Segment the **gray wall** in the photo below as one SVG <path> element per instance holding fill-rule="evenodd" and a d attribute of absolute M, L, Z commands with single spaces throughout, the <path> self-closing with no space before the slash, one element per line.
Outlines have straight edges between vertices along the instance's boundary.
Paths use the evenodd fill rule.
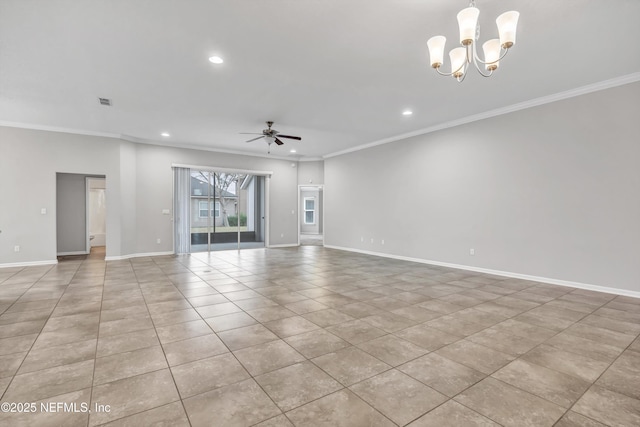
<path fill-rule="evenodd" d="M 56 237 L 56 172 L 69 173 L 104 175 L 107 183 L 106 198 L 109 202 L 107 217 L 107 254 L 120 254 L 120 220 L 116 214 L 119 210 L 119 194 L 115 189 L 119 188 L 119 163 L 120 145 L 115 139 L 1 127 L 0 128 L 0 228 L 0 264 L 48 261 L 55 261 L 57 252 Z M 14 245 L 20 245 L 21 249 L 18 253 L 13 251 Z M 47 215 L 40 215 L 41 208 L 47 208 Z M 34 197 L 24 197 L 31 193 Z"/>
<path fill-rule="evenodd" d="M 325 159 L 325 244 L 335 246 L 503 271 L 640 292 L 640 82 L 593 93 L 332 158 Z M 475 248 L 475 256 L 470 256 L 470 248 Z"/>
<path fill-rule="evenodd" d="M 123 141 L 119 143 L 120 145 L 120 189 L 119 194 L 120 204 L 118 212 L 121 228 L 121 238 L 120 255 L 140 253 L 137 246 L 137 238 L 139 231 L 138 226 L 144 222 L 144 218 L 138 218 L 137 213 L 139 203 L 148 203 L 146 195 L 138 191 L 137 158 L 137 145 Z M 153 180 L 153 176 L 148 178 Z M 169 193 L 173 190 L 168 189 Z"/>
<path fill-rule="evenodd" d="M 0 264 L 54 261 L 57 253 L 56 232 L 56 173 L 74 173 L 106 176 L 107 224 L 107 258 L 141 253 L 168 252 L 173 250 L 171 215 L 162 215 L 162 209 L 172 209 L 172 163 L 274 171 L 270 185 L 271 245 L 296 245 L 297 238 L 297 168 L 292 168 L 290 161 L 130 143 L 118 139 L 4 127 L 0 127 L 0 231 Z M 40 215 L 41 208 L 47 208 L 47 215 Z M 13 250 L 15 245 L 21 245 L 20 253 Z M 33 193 L 36 197 L 24 197 Z M 159 237 L 162 243 L 155 243 Z"/>
<path fill-rule="evenodd" d="M 56 212 L 57 254 L 72 253 L 86 253 L 86 175 L 58 173 L 56 176 Z"/>
<path fill-rule="evenodd" d="M 298 163 L 298 185 L 307 185 L 311 184 L 316 185 L 322 185 L 324 182 L 324 161 L 302 161 Z"/>
<path fill-rule="evenodd" d="M 172 229 L 171 216 L 161 214 L 162 209 L 172 209 L 172 193 L 173 173 L 171 167 L 172 163 L 235 169 L 243 169 L 273 172 L 270 182 L 270 245 L 295 245 L 297 241 L 297 168 L 292 168 L 290 161 L 248 156 L 139 144 L 137 147 L 137 193 L 145 197 L 138 197 L 137 210 L 137 253 L 143 253 L 172 250 Z M 161 245 L 156 244 L 157 237 L 161 239 Z"/>

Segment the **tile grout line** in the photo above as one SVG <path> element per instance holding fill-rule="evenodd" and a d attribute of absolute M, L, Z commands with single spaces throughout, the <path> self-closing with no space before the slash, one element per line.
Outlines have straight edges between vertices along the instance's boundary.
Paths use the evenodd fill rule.
<path fill-rule="evenodd" d="M 261 294 L 259 291 L 260 287 L 255 288 L 247 285 L 246 283 L 250 283 L 252 281 L 246 282 L 242 281 L 242 277 L 253 276 L 261 278 L 255 281 L 262 281 L 262 280 L 270 282 L 274 276 L 266 272 L 264 265 L 264 257 L 261 257 L 258 261 L 257 257 L 254 262 L 246 263 L 247 260 L 239 257 L 230 257 L 226 258 L 222 257 L 217 257 L 213 262 L 214 265 L 220 266 L 223 270 L 213 266 L 210 258 L 209 262 L 203 261 L 194 257 L 196 262 L 203 264 L 212 268 L 218 272 L 228 277 L 232 280 L 250 289 L 260 295 L 261 298 L 271 299 L 269 296 Z M 296 277 L 300 277 L 298 281 L 307 283 L 313 287 L 308 289 L 324 289 L 332 293 L 328 295 L 342 295 L 340 292 L 336 291 L 336 284 L 332 284 L 327 286 L 334 286 L 331 288 L 327 288 L 320 283 L 331 283 L 333 277 L 343 277 L 346 273 L 345 267 L 349 267 L 347 262 L 330 262 L 330 264 L 324 265 L 325 270 L 311 269 L 307 270 L 303 273 L 299 273 Z M 195 313 L 197 313 L 199 320 L 205 321 L 207 323 L 209 330 L 212 330 L 212 334 L 218 337 L 227 350 L 235 359 L 238 364 L 246 371 L 246 369 L 242 363 L 229 348 L 226 343 L 219 338 L 218 333 L 214 331 L 212 326 L 208 324 L 207 320 L 197 310 L 189 298 L 195 298 L 199 296 L 197 295 L 187 298 L 184 293 L 190 288 L 180 286 L 180 284 L 186 284 L 190 282 L 180 283 L 182 282 L 174 282 L 170 280 L 169 282 L 174 290 L 175 290 L 180 294 Z M 566 327 L 547 338 L 543 341 L 521 354 L 516 354 L 513 360 L 517 360 L 545 344 L 554 337 L 567 331 L 568 329 L 581 322 L 586 318 L 593 315 L 596 311 L 605 306 L 615 299 L 615 297 L 594 307 L 592 310 L 587 313 L 581 311 L 573 310 L 583 314 L 579 319 L 575 320 Z M 408 329 L 416 326 L 423 325 L 430 321 L 446 316 L 455 314 L 465 310 L 475 310 L 489 315 L 494 313 L 476 309 L 475 307 L 484 303 L 507 297 L 516 298 L 511 295 L 518 293 L 529 291 L 533 288 L 540 286 L 540 284 L 532 284 L 532 285 L 523 289 L 516 290 L 509 294 L 496 294 L 498 297 L 492 300 L 482 300 L 478 303 L 467 307 L 461 306 L 461 308 L 455 312 L 441 314 L 437 317 L 423 322 L 419 322 L 402 330 Z M 567 288 L 570 290 L 564 294 L 555 296 L 549 301 L 543 303 L 539 303 L 535 301 L 531 301 L 529 302 L 536 302 L 536 306 L 512 316 L 508 317 L 501 321 L 493 324 L 477 331 L 469 335 L 464 336 L 455 341 L 446 345 L 451 345 L 461 341 L 467 340 L 471 342 L 470 337 L 492 328 L 508 320 L 515 320 L 516 317 L 535 309 L 543 306 L 551 302 L 558 301 L 563 297 L 570 294 L 576 290 L 572 288 Z M 551 401 L 528 391 L 512 385 L 493 377 L 494 374 L 514 361 L 512 361 L 488 374 L 484 374 L 482 379 L 472 384 L 452 397 L 445 395 L 447 399 L 441 404 L 420 415 L 419 418 L 441 406 L 467 390 L 486 378 L 490 377 L 494 380 L 506 385 L 516 388 L 525 392 L 526 393 L 552 403 Z M 589 386 L 573 404 L 563 414 L 558 420 L 562 419 L 577 403 L 596 383 L 611 367 L 629 348 L 633 343 L 635 339 L 639 336 L 636 334 L 635 338 L 617 355 L 613 361 L 609 363 L 606 369 L 593 381 L 589 382 Z M 199 268 L 203 268 L 203 265 L 196 265 L 189 263 L 187 259 L 176 260 L 175 258 L 170 258 L 175 261 L 175 263 L 180 265 L 191 274 L 196 276 L 219 294 L 225 296 L 224 293 L 217 291 L 213 285 L 200 277 L 201 271 L 193 270 L 191 269 Z M 27 352 L 20 366 L 24 363 L 32 348 L 42 332 L 42 330 L 60 302 L 62 298 L 66 295 L 72 282 L 74 277 L 81 271 L 83 262 L 76 269 L 72 278 L 66 285 L 64 290 L 55 305 L 53 310 L 49 315 L 44 324 L 30 348 Z M 145 267 L 138 266 L 136 267 L 133 262 L 127 260 L 127 266 L 128 264 L 136 278 L 136 283 L 137 289 L 141 292 L 147 313 L 151 314 L 149 310 L 149 304 L 139 281 L 139 269 Z M 289 410 L 290 411 L 285 412 L 280 409 L 280 413 L 284 415 L 288 420 L 287 412 L 291 411 L 335 393 L 346 390 L 352 393 L 349 388 L 351 386 L 345 386 L 336 379 L 338 384 L 343 385 L 340 389 L 304 403 Z M 390 368 L 382 372 L 373 375 L 372 377 L 395 369 L 401 372 L 398 367 L 432 353 L 435 353 L 438 349 L 431 351 L 424 349 L 428 351 L 423 355 L 418 356 L 397 366 L 390 365 Z M 100 326 L 102 317 L 102 310 L 104 299 L 106 278 L 108 271 L 105 264 L 105 272 L 103 276 L 102 293 L 102 297 L 100 305 L 99 323 L 98 326 Z M 321 299 L 322 295 L 314 298 L 299 293 L 306 289 L 295 289 L 287 288 L 286 284 L 282 285 L 274 282 L 274 286 L 282 286 L 290 290 L 288 292 L 298 293 L 309 300 L 315 301 L 317 297 Z M 449 294 L 440 296 L 446 296 L 458 294 L 465 295 L 465 292 L 491 285 L 485 283 L 473 288 L 468 288 L 462 287 L 459 291 Z M 179 395 L 179 391 L 168 360 L 167 355 L 161 342 L 160 341 L 160 346 L 171 374 L 174 385 Z M 168 276 L 172 274 L 171 272 L 165 272 L 160 264 L 158 264 L 156 257 L 151 257 L 154 267 L 159 269 L 162 273 L 163 277 L 168 278 Z M 248 372 L 249 377 L 256 383 L 276 407 L 279 408 L 275 402 L 255 379 L 258 375 L 255 376 Z M 305 361 L 309 361 L 314 366 L 333 379 L 331 375 L 319 366 L 315 364 L 312 359 L 301 354 Z M 261 322 L 250 314 L 247 310 L 241 307 L 238 307 L 241 313 L 245 314 L 257 321 L 257 325 L 260 325 L 266 327 L 263 322 Z M 349 342 L 348 348 L 352 347 L 360 350 L 379 361 L 380 359 L 368 351 L 361 348 Z M 380 294 L 380 298 L 389 297 L 408 304 L 408 307 L 412 307 L 417 305 L 401 299 L 395 298 L 392 295 Z M 23 296 L 40 281 L 43 280 L 47 273 L 42 276 L 22 293 L 18 299 Z M 96 341 L 96 353 L 94 357 L 94 365 L 92 382 L 95 377 L 97 356 L 97 347 L 99 336 L 99 330 L 98 332 L 98 338 Z M 276 334 L 278 340 L 283 342 L 286 344 L 299 354 L 300 354 L 296 349 L 286 342 L 284 338 Z M 374 407 L 367 402 L 359 398 L 361 400 L 377 413 L 381 414 L 385 419 L 389 419 L 383 414 L 382 414 Z M 501 332 L 512 337 L 525 338 L 512 333 L 511 330 L 501 331 Z M 373 338 L 373 340 L 391 335 L 403 340 L 405 338 L 397 337 L 394 332 L 390 333 L 384 330 L 387 333 L 380 337 Z M 556 372 L 576 378 L 573 375 L 562 372 L 555 369 L 542 366 L 542 367 L 550 370 Z M 411 270 L 408 274 L 416 274 L 413 276 L 423 280 L 424 278 L 418 274 L 418 270 Z M 278 274 L 286 274 L 293 270 L 294 268 L 281 267 L 282 273 Z M 592 304 L 580 302 L 579 297 L 577 301 L 570 300 L 561 300 L 571 303 L 591 305 Z M 434 390 L 431 386 L 407 374 L 404 374 L 433 390 Z M 157 337 L 158 335 L 156 324 L 152 316 L 150 316 L 154 331 Z M 474 344 L 491 350 L 500 352 L 501 351 L 479 343 L 474 343 Z M 548 329 L 535 324 L 531 324 L 525 321 L 516 320 L 533 327 Z M 340 306 L 329 305 L 326 309 L 333 309 L 341 312 Z M 304 267 L 304 262 L 302 261 L 295 264 L 295 270 Z M 338 274 L 326 274 L 327 269 L 337 269 Z M 365 261 L 369 258 L 358 257 L 349 260 L 353 261 Z M 180 398 L 184 412 L 188 420 L 189 420 L 183 400 L 180 396 Z M 333 335 L 335 335 L 325 329 L 331 325 L 325 327 L 315 324 L 320 328 L 319 330 L 325 331 Z M 446 302 L 446 300 L 440 300 L 438 296 L 436 298 L 425 295 L 431 300 Z M 590 338 L 584 338 L 579 335 L 575 335 L 570 332 L 566 332 L 571 336 L 588 340 Z M 399 288 L 395 288 L 400 291 L 405 292 L 410 292 L 417 291 L 417 289 L 409 290 Z M 451 271 L 449 269 L 439 269 L 440 273 L 434 273 L 437 274 L 448 274 L 443 272 Z M 349 279 L 340 281 L 344 286 L 349 286 Z M 136 413 L 137 414 L 143 413 L 147 411 L 155 409 L 165 405 L 161 405 L 156 407 L 147 409 L 147 410 Z M 362 303 L 366 304 L 367 301 L 354 299 L 353 303 Z M 153 291 L 153 286 L 145 287 L 143 288 L 147 290 L 147 293 Z M 307 275 L 314 275 L 319 278 L 310 278 L 311 281 L 307 281 Z M 293 317 L 301 317 L 306 319 L 303 314 L 295 313 Z M 359 287 L 357 285 L 355 290 L 365 290 L 369 287 Z M 434 327 L 434 329 L 450 335 L 453 335 L 448 332 Z M 366 270 L 365 264 L 361 263 L 359 270 Z M 370 377 L 361 380 L 357 383 L 352 384 L 352 386 L 372 378 Z M 581 354 L 574 351 L 568 350 L 563 350 L 558 348 L 558 350 L 565 351 L 569 351 L 575 354 Z M 390 286 L 392 285 L 381 283 L 377 286 Z M 250 348 L 261 344 L 255 344 L 244 348 Z M 192 397 L 209 392 L 209 390 L 190 397 Z M 231 330 L 242 328 L 241 326 L 228 329 Z M 184 338 L 175 342 L 179 342 L 191 338 Z M 615 318 L 610 318 L 607 316 L 603 316 L 607 319 L 616 320 Z M 465 277 L 451 281 L 464 280 Z M 18 300 L 15 300 L 10 307 L 17 303 Z M 283 307 L 281 304 L 277 303 L 276 307 Z M 388 310 L 381 313 L 382 314 L 389 314 Z M 295 365 L 296 363 L 285 366 L 284 368 Z M 467 408 L 477 414 L 478 412 L 470 408 Z M 228 300 L 229 302 L 235 305 L 235 301 Z M 529 362 L 536 366 L 541 366 L 536 363 Z M 279 261 L 285 258 L 281 257 L 275 261 Z M 439 282 L 444 285 L 447 285 L 447 282 Z M 455 402 L 465 407 L 468 407 L 456 401 Z M 499 286 L 495 281 L 492 285 Z M 12 382 L 16 375 L 14 374 L 11 380 Z M 7 390 L 10 388 L 10 382 L 7 386 Z M 92 384 L 91 395 L 92 399 L 93 386 Z M 176 267 L 167 267 L 175 270 Z M 507 286 L 505 289 L 514 289 Z M 521 299 L 525 302 L 530 300 L 525 299 Z M 572 309 L 572 307 L 565 307 L 567 309 Z M 361 278 L 360 280 L 369 280 L 367 279 Z M 560 309 L 564 307 L 553 307 Z M 369 324 L 373 327 L 377 327 L 375 325 Z M 461 362 L 452 361 L 459 364 Z M 265 421 L 264 420 L 257 422 L 259 423 Z M 402 281 L 395 283 L 404 283 Z M 452 284 L 448 286 L 457 286 Z M 356 320 L 361 320 L 361 318 L 357 318 Z M 336 352 L 342 350 L 342 349 L 336 350 Z M 504 353 L 510 356 L 510 353 Z M 463 366 L 468 366 L 464 364 L 460 364 Z M 151 372 L 156 372 L 159 370 L 155 370 Z M 213 389 L 214 390 L 219 389 L 220 387 Z M 390 278 L 393 274 L 388 275 Z M 346 322 L 341 322 L 337 324 L 345 323 Z M 300 335 L 299 333 L 292 336 Z M 197 359 L 198 360 L 202 360 L 205 358 Z M 168 262 L 166 266 L 170 266 Z M 406 283 L 414 283 L 410 281 Z M 412 318 L 408 320 L 414 321 Z M 19 367 L 16 373 L 19 371 L 20 367 Z M 266 373 L 262 373 L 259 375 L 263 375 Z M 239 382 L 238 380 L 237 382 L 231 384 L 235 384 Z M 329 259 L 329 256 L 324 258 Z M 52 268 L 47 271 L 50 272 Z M 401 274 L 400 272 L 394 274 Z M 266 372 L 273 372 L 274 370 Z M 177 274 L 183 274 L 178 272 Z M 344 274 L 340 274 L 342 271 Z M 246 275 L 243 273 L 249 273 Z M 324 274 L 318 274 L 320 273 L 326 273 Z M 589 295 L 585 295 L 587 298 Z M 234 266 L 233 268 L 229 266 Z M 541 293 L 540 295 L 545 295 Z M 598 341 L 593 341 L 597 343 Z M 436 390 L 436 392 L 441 393 Z"/>
<path fill-rule="evenodd" d="M 594 313 L 595 311 L 609 303 L 611 301 L 607 301 L 599 306 L 589 313 L 585 313 L 583 317 L 573 322 L 573 323 L 562 330 L 557 332 L 556 334 L 548 338 L 547 339 L 521 355 L 517 356 L 514 360 L 516 360 L 529 353 L 542 345 L 545 345 L 546 342 L 556 336 L 566 331 L 566 330 L 586 317 Z M 459 392 L 456 396 L 471 388 L 474 385 L 480 382 L 489 377 L 495 380 L 502 382 L 502 383 L 515 388 L 522 391 L 556 405 L 562 408 L 562 407 L 551 401 L 543 397 L 536 394 L 530 392 L 519 387 L 505 382 L 497 378 L 493 377 L 493 374 L 505 367 L 497 368 L 493 373 L 486 375 L 483 379 L 476 382 L 472 385 Z M 581 395 L 563 414 L 556 422 L 563 418 L 573 407 L 588 390 L 594 385 L 597 380 L 591 382 L 588 388 Z M 557 370 L 552 368 L 545 367 L 544 365 L 540 367 L 545 368 L 561 374 L 568 375 L 574 378 L 578 378 L 574 376 Z M 507 319 L 508 320 L 514 320 L 514 316 L 515 317 L 534 309 L 538 307 L 534 307 L 529 310 L 518 314 Z M 598 378 L 605 373 L 615 361 L 615 359 L 613 363 L 612 361 L 609 365 Z M 572 292 L 570 291 L 565 294 L 555 298 L 549 302 L 556 300 L 559 298 Z M 532 362 L 527 362 L 539 366 L 541 366 L 537 364 Z M 616 357 L 616 359 L 622 355 L 622 353 Z M 569 351 L 569 352 L 580 355 L 580 354 Z M 545 303 L 538 306 L 539 307 L 546 304 Z M 462 403 L 456 400 L 456 402 L 462 404 Z M 506 366 L 512 362 L 509 362 Z M 529 289 L 528 287 L 524 290 Z M 536 324 L 532 326 L 537 326 Z M 630 342 L 629 346 L 632 344 Z M 452 400 L 455 396 L 451 398 Z M 472 408 L 467 408 L 472 410 Z M 466 365 L 465 366 L 472 368 Z M 465 407 L 467 406 L 463 404 Z M 466 339 L 467 337 L 463 338 Z M 510 332 L 504 332 L 509 333 Z M 509 334 L 512 335 L 514 334 Z M 482 344 L 477 344 L 480 345 Z M 563 349 L 558 349 L 561 350 Z M 566 351 L 568 350 L 563 350 Z M 458 363 L 460 362 L 455 362 Z M 491 420 L 494 421 L 496 420 Z"/>
<path fill-rule="evenodd" d="M 573 408 L 584 396 L 587 392 L 593 388 L 593 386 L 597 386 L 605 389 L 615 393 L 621 394 L 627 397 L 635 399 L 635 398 L 624 393 L 619 392 L 597 384 L 596 383 L 613 365 L 626 351 L 634 351 L 628 349 L 633 343 L 640 335 L 637 335 L 620 353 L 609 365 L 607 368 L 602 371 L 602 372 L 589 386 L 571 406 L 566 412 L 565 414 L 573 410 Z M 593 418 L 580 412 L 572 411 L 591 419 Z"/>
<path fill-rule="evenodd" d="M 17 275 L 29 267 L 20 267 L 18 271 L 15 272 L 7 277 L 1 282 L 0 281 L 0 286 L 4 285 L 6 281 L 12 278 Z M 7 313 L 6 312 L 17 300 L 10 304 L 0 313 L 0 315 Z M 37 282 L 34 282 L 27 290 L 32 286 Z M 24 293 L 20 295 L 22 296 Z M 18 299 L 20 298 L 19 296 Z"/>
<path fill-rule="evenodd" d="M 383 373 L 391 371 L 398 368 L 392 365 L 388 364 L 377 357 L 371 354 L 365 350 L 359 348 L 356 344 L 346 341 L 350 344 L 349 346 L 338 350 L 336 352 L 344 350 L 350 348 L 354 348 L 360 350 L 379 361 L 389 366 L 389 369 L 385 369 L 384 371 L 378 372 L 366 378 L 364 378 L 351 385 L 346 385 L 326 371 L 320 366 L 315 363 L 312 359 L 306 357 L 306 356 L 302 355 L 306 361 L 310 362 L 317 368 L 333 379 L 343 387 L 340 389 L 330 393 L 304 403 L 289 410 L 283 413 L 286 417 L 286 413 L 306 405 L 343 390 L 347 390 L 348 392 L 352 393 L 356 396 L 370 408 L 384 417 L 393 423 L 397 424 L 392 421 L 385 415 L 383 414 L 377 409 L 364 400 L 349 388 L 352 386 L 365 381 L 377 375 L 383 374 Z M 275 369 L 271 371 L 261 373 L 260 375 L 262 375 L 282 369 L 297 364 L 297 363 L 293 363 L 295 364 L 288 365 L 284 367 Z M 333 335 L 338 337 L 338 338 L 342 339 L 342 338 L 326 330 L 326 328 L 316 324 L 321 330 L 324 330 Z M 384 336 L 394 335 L 392 333 L 383 330 L 386 334 L 374 339 L 385 337 Z M 327 309 L 333 309 L 338 311 L 340 309 L 332 306 L 328 306 Z M 292 317 L 300 317 L 304 318 L 303 314 L 295 313 L 297 314 Z M 290 346 L 282 337 L 278 336 L 278 339 L 281 340 Z M 426 385 L 429 389 L 434 390 L 430 386 Z M 258 322 L 264 326 L 263 322 L 258 321 Z M 318 286 L 314 285 L 314 288 L 319 288 Z M 315 300 L 315 298 L 309 298 L 307 299 Z M 254 346 L 252 346 L 242 348 L 250 348 Z M 326 353 L 327 354 L 336 353 L 334 352 Z M 346 322 L 341 322 L 337 324 L 345 323 Z M 315 310 L 321 311 L 325 309 Z M 339 292 L 335 294 L 340 295 Z M 375 327 L 374 324 L 370 326 Z M 360 319 L 353 319 L 356 320 L 362 320 Z M 291 335 L 294 336 L 301 334 Z M 435 390 L 437 393 L 442 394 Z M 253 376 L 252 374 L 252 378 L 256 378 Z M 256 380 L 256 383 L 260 384 Z M 296 290 L 292 292 L 297 292 Z M 304 313 L 305 315 L 309 313 Z M 312 330 L 308 332 L 313 332 Z M 260 343 L 256 345 L 261 345 Z M 299 364 L 303 362 L 298 362 Z M 319 357 L 323 355 L 317 356 Z M 328 325 L 331 326 L 333 325 Z M 420 357 L 422 356 L 417 356 Z M 416 359 L 411 359 L 414 360 Z"/>
<path fill-rule="evenodd" d="M 94 355 L 91 385 L 89 399 L 90 406 L 93 400 L 93 396 L 95 376 L 95 372 L 97 363 L 98 355 L 97 353 L 100 336 L 100 331 L 102 312 L 102 308 L 104 300 L 105 284 L 107 278 L 108 268 L 108 263 L 104 260 L 104 273 L 102 283 L 102 291 L 100 301 L 100 307 L 98 313 L 98 329 L 96 337 L 96 343 Z M 90 412 L 87 418 L 87 427 L 90 425 L 91 419 L 91 414 Z M 87 260 L 83 260 L 82 265 Z"/>
<path fill-rule="evenodd" d="M 233 356 L 236 361 L 249 376 L 252 381 L 257 385 L 264 394 L 283 415 L 284 412 L 276 403 L 271 396 L 267 393 L 259 382 L 255 380 L 255 378 L 245 367 L 233 352 L 228 346 L 211 327 L 206 321 L 205 322 L 216 336 L 223 344 L 228 349 L 230 354 Z M 228 385 L 223 387 L 228 387 L 226 386 L 237 384 L 243 381 L 247 381 L 246 380 L 240 380 Z M 208 390 L 190 397 L 189 398 L 212 391 L 212 390 Z M 209 266 L 216 270 L 218 269 L 210 265 Z M 191 305 L 191 303 L 187 298 L 187 302 Z M 257 423 L 259 423 L 266 420 L 261 420 Z M 198 313 L 202 319 L 204 321 L 200 313 Z M 216 390 L 222 387 L 220 387 L 213 390 Z M 240 309 L 244 311 L 240 306 Z M 232 301 L 229 302 L 233 303 Z M 185 410 L 186 413 L 186 407 Z M 195 307 L 194 308 L 195 311 Z"/>
<path fill-rule="evenodd" d="M 145 306 L 146 309 L 149 314 L 151 322 L 153 326 L 154 331 L 158 340 L 158 344 L 162 352 L 166 362 L 168 371 L 171 376 L 175 389 L 178 395 L 178 400 L 179 400 L 185 415 L 190 426 L 192 425 L 191 420 L 185 406 L 184 407 L 184 402 L 172 371 L 171 366 L 166 355 L 166 352 L 158 334 L 156 326 L 148 306 L 147 300 L 144 293 L 140 287 L 137 274 L 135 270 L 132 265 L 133 272 L 136 278 L 136 282 L 138 283 Z M 164 405 L 148 408 L 147 410 L 155 409 Z M 161 269 L 157 264 L 153 258 L 152 259 L 154 265 Z M 175 287 L 182 294 L 172 281 L 172 287 Z M 165 368 L 159 369 L 161 370 Z"/>
<path fill-rule="evenodd" d="M 317 400 L 318 400 L 332 394 L 342 390 L 348 390 L 348 387 L 343 385 L 342 383 L 334 378 L 320 367 L 315 364 L 312 360 L 301 354 L 301 356 L 305 358 L 305 361 L 311 362 L 313 365 L 328 375 L 335 380 L 343 387 L 340 389 L 317 398 L 297 406 L 287 411 L 286 412 L 281 409 L 271 397 L 264 389 L 262 385 L 257 381 L 254 379 L 257 377 L 247 371 L 251 378 L 260 388 L 265 394 L 274 404 L 281 412 L 281 415 L 284 415 L 289 419 L 286 413 Z M 288 365 L 282 368 L 278 368 L 274 370 L 262 373 L 256 376 L 258 376 L 263 375 L 267 373 L 274 372 L 280 369 L 282 369 L 303 362 L 300 362 L 289 365 Z M 236 360 L 243 368 L 246 372 L 246 369 L 242 363 L 231 350 L 229 350 Z M 278 339 L 273 341 L 275 341 L 280 340 L 284 342 L 285 342 L 285 344 L 289 345 L 284 339 L 276 335 Z M 368 402 L 367 402 L 363 400 L 363 402 L 373 409 L 375 411 L 379 413 L 381 413 L 375 408 L 371 407 Z M 252 347 L 256 345 L 251 345 L 253 346 L 249 346 L 236 349 L 236 351 Z M 250 314 L 245 311 L 242 308 L 240 309 L 248 315 L 251 316 Z M 246 380 L 242 380 L 234 383 L 232 384 L 236 384 Z M 203 394 L 208 392 L 212 390 L 210 390 L 197 394 Z M 258 425 L 261 422 L 266 421 L 264 420 L 257 422 Z M 296 314 L 297 315 L 293 317 L 300 316 L 301 318 L 301 315 L 296 313 Z M 264 326 L 261 322 L 257 321 L 260 325 Z M 352 347 L 356 347 L 355 346 L 350 343 Z M 190 396 L 190 398 L 196 396 L 198 395 L 193 395 L 195 396 Z M 389 370 L 390 370 L 394 368 L 392 366 Z M 235 329 L 239 329 L 240 327 L 238 328 L 233 328 Z M 260 344 L 255 344 L 258 345 L 262 345 Z M 384 414 L 380 415 L 384 416 Z M 386 416 L 384 417 L 388 419 Z M 215 267 L 211 267 L 214 268 L 215 270 Z M 229 301 L 232 302 L 233 304 L 233 301 Z M 387 369 L 385 372 L 388 371 Z M 271 417 L 274 418 L 276 417 Z"/>
<path fill-rule="evenodd" d="M 48 322 L 60 301 L 66 292 L 71 283 L 79 270 L 82 263 L 80 263 L 74 273 L 65 287 L 65 291 L 61 294 L 48 317 L 46 319 L 39 331 L 37 336 L 29 347 L 25 354 L 25 356 L 16 370 L 2 395 L 0 395 L 0 400 L 4 399 L 10 387 L 27 357 L 32 350 L 35 344 L 42 333 L 42 331 Z M 18 300 L 29 290 L 34 286 L 49 272 L 56 266 L 53 265 L 37 280 L 10 306 L 7 310 L 17 303 Z M 7 312 L 5 311 L 3 314 Z"/>

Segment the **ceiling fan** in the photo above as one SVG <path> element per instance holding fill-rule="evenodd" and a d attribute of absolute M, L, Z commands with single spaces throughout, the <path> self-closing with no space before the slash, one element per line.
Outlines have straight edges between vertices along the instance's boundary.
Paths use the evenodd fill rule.
<path fill-rule="evenodd" d="M 281 134 L 278 130 L 272 129 L 273 121 L 267 121 L 268 128 L 263 130 L 262 133 L 246 133 L 242 132 L 239 134 L 257 135 L 261 135 L 246 141 L 248 143 L 260 139 L 264 138 L 269 146 L 269 150 L 268 153 L 270 153 L 270 148 L 271 144 L 275 142 L 278 145 L 282 145 L 285 143 L 278 138 L 283 138 L 292 139 L 300 141 L 302 137 Z"/>

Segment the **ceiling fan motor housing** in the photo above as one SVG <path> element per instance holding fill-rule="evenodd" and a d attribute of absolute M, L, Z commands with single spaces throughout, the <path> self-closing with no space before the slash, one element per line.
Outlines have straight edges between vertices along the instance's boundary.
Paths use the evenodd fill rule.
<path fill-rule="evenodd" d="M 258 139 L 265 138 L 267 143 L 270 146 L 274 141 L 278 145 L 283 145 L 284 143 L 280 138 L 285 138 L 297 140 L 301 140 L 301 137 L 288 135 L 282 135 L 276 130 L 271 128 L 274 123 L 273 121 L 267 121 L 268 128 L 262 131 L 262 136 L 260 136 L 249 140 L 245 142 L 250 142 Z M 246 134 L 251 134 L 250 132 Z"/>

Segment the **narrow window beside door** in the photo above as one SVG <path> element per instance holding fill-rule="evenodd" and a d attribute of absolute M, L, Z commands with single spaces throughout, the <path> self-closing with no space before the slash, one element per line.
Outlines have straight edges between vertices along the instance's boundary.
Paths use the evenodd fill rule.
<path fill-rule="evenodd" d="M 315 198 L 311 197 L 307 197 L 309 198 L 304 198 L 304 212 L 305 214 L 304 218 L 305 224 L 315 224 Z"/>

